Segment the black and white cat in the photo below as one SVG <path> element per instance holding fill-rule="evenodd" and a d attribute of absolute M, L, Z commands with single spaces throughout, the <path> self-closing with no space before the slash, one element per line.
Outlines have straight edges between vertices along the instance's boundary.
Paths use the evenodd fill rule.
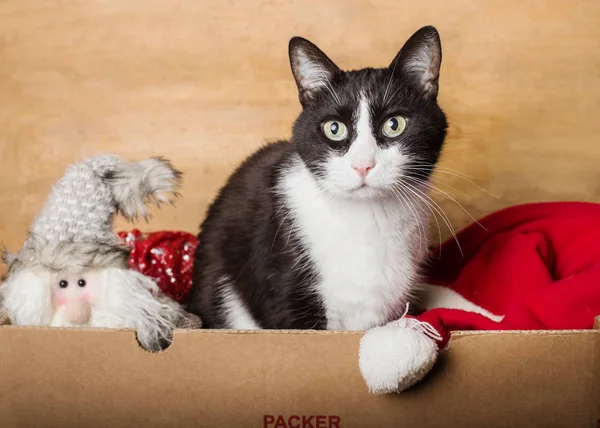
<path fill-rule="evenodd" d="M 291 142 L 278 142 L 267 145 L 251 156 L 236 170 L 210 207 L 199 236 L 200 243 L 195 258 L 192 293 L 188 309 L 200 316 L 208 328 L 263 329 L 331 329 L 360 330 L 383 324 L 400 316 L 417 289 L 420 266 L 426 254 L 426 239 L 430 212 L 426 186 L 441 151 L 446 134 L 446 117 L 436 102 L 442 50 L 438 33 L 434 27 L 423 27 L 411 37 L 387 68 L 342 71 L 312 43 L 299 37 L 291 39 L 289 47 L 291 66 L 303 108 L 294 125 Z"/>

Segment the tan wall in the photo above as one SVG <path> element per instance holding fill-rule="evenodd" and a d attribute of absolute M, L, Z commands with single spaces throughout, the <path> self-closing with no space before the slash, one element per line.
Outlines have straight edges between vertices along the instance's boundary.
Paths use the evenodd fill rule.
<path fill-rule="evenodd" d="M 111 151 L 132 159 L 161 154 L 167 156 L 185 173 L 184 197 L 176 210 L 164 208 L 146 228 L 166 228 L 196 231 L 208 203 L 236 164 L 265 141 L 289 136 L 290 126 L 300 108 L 288 64 L 286 43 L 292 35 L 302 35 L 317 43 L 343 68 L 386 65 L 411 33 L 424 24 L 434 24 L 441 33 L 444 52 L 440 97 L 452 126 L 442 165 L 478 178 L 477 183 L 496 197 L 453 174 L 439 173 L 437 182 L 476 217 L 517 202 L 567 199 L 600 200 L 600 0 L 508 1 L 432 1 L 335 1 L 63 0 L 5 0 L 0 3 L 0 240 L 14 250 L 21 244 L 33 215 L 42 205 L 53 182 L 60 177 L 65 166 L 83 156 Z M 454 202 L 436 197 L 458 229 L 469 222 L 469 218 Z M 120 220 L 117 228 L 130 227 Z"/>

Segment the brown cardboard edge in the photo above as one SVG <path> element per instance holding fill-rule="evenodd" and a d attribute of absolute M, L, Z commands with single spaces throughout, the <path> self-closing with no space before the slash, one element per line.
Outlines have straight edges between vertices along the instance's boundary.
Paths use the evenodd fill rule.
<path fill-rule="evenodd" d="M 239 330 L 223 329 L 219 330 L 215 329 L 174 329 L 173 341 L 175 342 L 177 337 L 196 335 L 296 335 L 333 336 L 337 335 L 362 336 L 366 331 L 334 331 L 312 330 Z M 594 320 L 593 329 L 547 330 L 512 330 L 492 331 L 484 330 L 462 331 L 455 331 L 451 333 L 450 341 L 447 346 L 451 346 L 453 342 L 465 337 L 484 336 L 529 335 L 535 336 L 580 335 L 593 335 L 600 334 L 600 316 L 596 316 Z M 0 329 L 13 330 L 31 329 L 51 332 L 54 331 L 71 331 L 76 329 L 65 327 L 31 326 L 17 326 L 10 324 L 9 318 L 0 320 Z M 132 342 L 138 345 L 137 347 L 147 352 L 138 342 L 136 333 L 134 329 L 85 328 L 77 328 L 76 331 L 80 332 L 87 332 L 91 333 L 100 331 L 107 332 L 128 332 L 132 334 Z M 172 347 L 169 347 L 160 352 L 166 352 Z"/>
<path fill-rule="evenodd" d="M 344 335 L 363 335 L 366 331 L 344 331 L 322 330 L 246 330 L 224 329 L 174 329 L 174 336 L 193 334 L 248 335 L 314 335 L 321 336 Z M 593 329 L 575 329 L 553 330 L 489 330 L 455 331 L 451 333 L 451 338 L 467 336 L 492 335 L 513 335 L 517 334 L 521 335 L 525 334 L 530 335 L 554 335 L 577 334 L 600 334 L 600 317 L 596 317 Z M 49 331 L 67 331 L 76 330 L 80 332 L 114 331 L 134 333 L 134 329 L 89 328 L 54 327 L 42 326 L 18 326 L 9 324 L 0 324 L 0 328 L 7 329 L 31 329 Z"/>
<path fill-rule="evenodd" d="M 61 335 L 64 341 L 66 332 L 74 341 L 89 333 L 103 333 L 101 334 L 93 334 L 86 339 L 101 343 L 106 340 L 115 341 L 126 347 L 132 346 L 144 355 L 151 355 L 179 353 L 182 345 L 184 349 L 195 343 L 202 343 L 206 340 L 223 339 L 227 338 L 236 341 L 236 337 L 242 340 L 253 335 L 259 335 L 268 340 L 271 339 L 276 341 L 286 336 L 292 338 L 313 338 L 327 341 L 327 337 L 343 336 L 358 343 L 365 331 L 330 331 L 308 330 L 226 330 L 204 329 L 175 329 L 172 343 L 162 350 L 150 350 L 143 347 L 140 343 L 134 329 L 82 328 L 0 325 L 0 334 L 11 334 L 12 330 L 18 335 L 23 334 L 27 337 L 32 337 L 31 334 L 47 333 Z M 578 337 L 583 338 L 593 336 L 600 339 L 600 329 L 580 330 L 542 330 L 480 331 L 461 331 L 453 332 L 449 341 L 444 348 L 439 350 L 443 353 L 451 348 L 462 346 L 462 341 L 492 339 L 501 337 L 512 337 L 516 338 L 525 336 L 538 337 Z"/>
<path fill-rule="evenodd" d="M 202 339 L 231 337 L 246 338 L 253 335 L 275 338 L 284 336 L 291 337 L 312 337 L 316 338 L 337 337 L 343 336 L 358 341 L 366 333 L 362 331 L 333 331 L 311 330 L 231 330 L 199 329 L 175 329 L 173 336 L 172 343 L 162 350 L 150 350 L 143 347 L 139 341 L 135 329 L 79 328 L 36 326 L 18 326 L 7 324 L 9 325 L 0 325 L 0 333 L 9 334 L 11 330 L 18 332 L 29 332 L 65 333 L 72 334 L 73 340 L 77 340 L 78 335 L 90 333 L 104 333 L 99 336 L 93 335 L 98 341 L 107 340 L 105 334 L 111 335 L 111 340 L 116 340 L 124 346 L 131 346 L 146 355 L 152 355 L 178 353 L 180 348 L 179 343 L 189 346 L 191 342 L 202 341 Z M 539 337 L 573 336 L 584 337 L 591 335 L 596 335 L 600 338 L 600 329 L 588 329 L 586 330 L 536 330 L 486 331 L 460 331 L 452 332 L 449 342 L 440 351 L 444 352 L 449 349 L 468 339 L 475 340 L 479 338 L 508 337 L 530 336 Z M 597 317 L 596 324 L 600 322 Z"/>

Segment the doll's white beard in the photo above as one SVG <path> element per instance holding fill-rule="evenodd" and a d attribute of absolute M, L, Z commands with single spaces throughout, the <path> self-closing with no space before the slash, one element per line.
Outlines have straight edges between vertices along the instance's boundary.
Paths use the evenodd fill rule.
<path fill-rule="evenodd" d="M 49 325 L 55 327 L 86 327 L 135 329 L 139 340 L 143 347 L 150 350 L 157 350 L 161 348 L 161 342 L 169 342 L 177 321 L 182 314 L 182 309 L 176 302 L 164 295 L 152 279 L 134 271 L 115 268 L 103 269 L 103 285 L 101 298 L 93 305 L 90 321 L 85 324 L 73 324 L 66 319 L 64 307 L 59 308 L 53 316 L 52 312 L 49 272 L 20 272 L 10 279 L 2 288 L 5 299 L 4 304 L 13 323 L 17 325 Z"/>
<path fill-rule="evenodd" d="M 152 279 L 136 271 L 114 268 L 104 269 L 104 294 L 101 304 L 93 308 L 91 322 L 93 327 L 118 328 L 135 328 L 140 342 L 146 349 L 154 350 L 159 349 L 161 341 L 170 341 L 172 332 L 178 320 L 182 315 L 182 309 L 176 302 L 164 295 L 160 289 Z"/>
<path fill-rule="evenodd" d="M 130 320 L 126 317 L 122 316 L 120 317 L 96 307 L 92 309 L 89 321 L 85 323 L 74 323 L 69 320 L 66 314 L 66 306 L 60 306 L 57 309 L 49 325 L 52 327 L 59 327 L 86 328 L 90 327 L 101 328 L 132 328 Z"/>
<path fill-rule="evenodd" d="M 6 282 L 0 288 L 0 293 L 2 294 L 3 306 L 7 311 L 9 318 L 14 325 L 37 326 L 49 325 L 53 316 L 52 311 L 52 296 L 50 286 L 50 272 L 42 271 L 24 270 L 10 276 Z"/>

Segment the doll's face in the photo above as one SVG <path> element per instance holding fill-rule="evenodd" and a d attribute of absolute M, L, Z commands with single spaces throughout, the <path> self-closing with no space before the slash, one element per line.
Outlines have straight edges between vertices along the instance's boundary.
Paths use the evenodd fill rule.
<path fill-rule="evenodd" d="M 100 272 L 91 270 L 80 272 L 70 272 L 66 271 L 54 273 L 51 276 L 52 304 L 53 312 L 63 311 L 65 319 L 69 324 L 87 324 L 90 320 L 93 307 L 100 302 L 102 287 L 102 276 Z"/>

